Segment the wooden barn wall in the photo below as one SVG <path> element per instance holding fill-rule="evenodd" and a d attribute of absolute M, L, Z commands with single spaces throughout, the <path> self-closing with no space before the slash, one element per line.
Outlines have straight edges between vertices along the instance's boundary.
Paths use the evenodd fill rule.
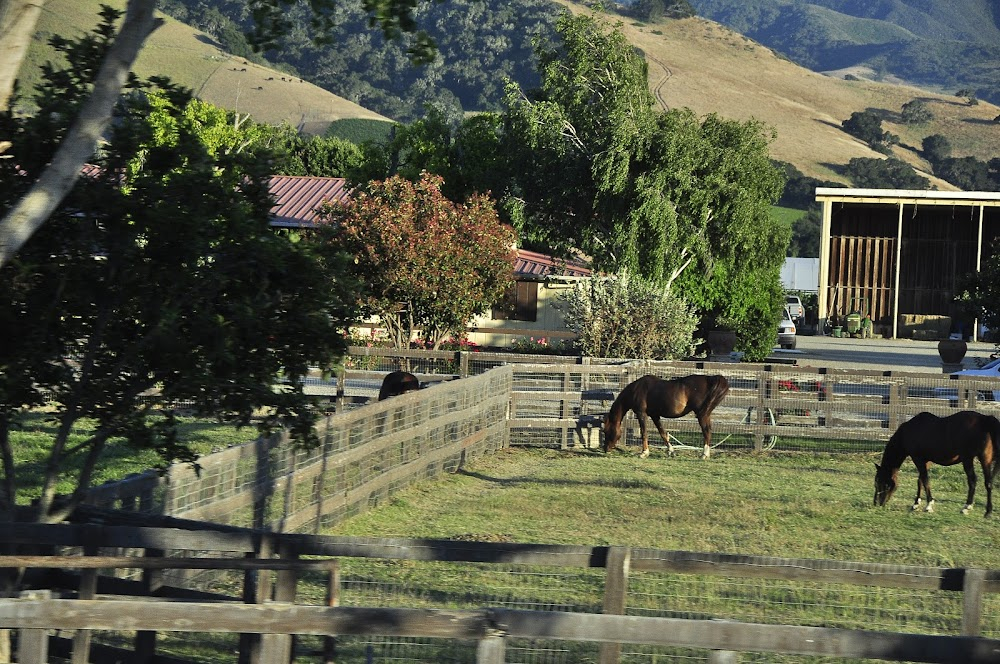
<path fill-rule="evenodd" d="M 864 316 L 870 316 L 876 324 L 885 324 L 892 314 L 897 222 L 897 207 L 884 205 L 849 205 L 835 204 L 831 221 L 831 239 L 828 281 L 828 299 L 830 316 L 840 320 L 850 312 L 856 310 Z"/>
<path fill-rule="evenodd" d="M 900 252 L 899 313 L 950 316 L 957 321 L 961 317 L 954 300 L 963 276 L 976 270 L 979 222 L 979 206 L 942 205 L 904 205 Z M 899 209 L 895 204 L 834 203 L 832 211 L 828 287 L 829 315 L 839 320 L 854 309 L 870 317 L 877 325 L 891 325 L 894 313 L 893 309 L 897 232 Z M 1000 208 L 986 207 L 984 213 L 983 236 L 983 259 L 991 254 L 1000 235 Z M 971 330 L 971 321 L 960 321 L 966 331 Z"/>

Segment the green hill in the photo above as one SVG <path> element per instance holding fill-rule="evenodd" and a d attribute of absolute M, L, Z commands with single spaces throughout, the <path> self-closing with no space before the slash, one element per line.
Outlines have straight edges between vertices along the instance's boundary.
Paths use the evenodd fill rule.
<path fill-rule="evenodd" d="M 322 134 L 332 121 L 344 119 L 390 120 L 383 116 L 335 95 L 298 77 L 227 54 L 206 35 L 162 14 L 165 22 L 148 40 L 136 63 L 135 71 L 139 76 L 166 75 L 176 82 L 193 90 L 196 96 L 213 104 L 251 116 L 256 121 L 273 124 L 287 123 L 307 133 Z M 35 39 L 21 72 L 21 89 L 28 93 L 40 79 L 40 64 L 55 57 L 47 43 L 52 35 L 77 36 L 97 24 L 100 4 L 124 9 L 126 0 L 49 0 L 44 7 Z"/>
<path fill-rule="evenodd" d="M 946 136 L 953 146 L 953 156 L 973 156 L 985 161 L 1000 154 L 1000 124 L 992 122 L 1000 113 L 1000 108 L 986 102 L 971 107 L 953 95 L 935 93 L 911 86 L 829 76 L 801 67 L 751 39 L 707 19 L 697 17 L 651 23 L 626 22 L 620 26 L 624 34 L 643 53 L 649 65 L 650 86 L 662 107 L 688 107 L 701 115 L 715 113 L 728 118 L 744 120 L 754 118 L 774 128 L 777 135 L 771 149 L 773 158 L 790 163 L 810 177 L 847 183 L 839 169 L 853 157 L 884 157 L 842 130 L 840 124 L 856 111 L 870 110 L 883 116 L 883 129 L 900 136 L 900 144 L 892 149 L 895 155 L 909 163 L 941 190 L 955 190 L 954 186 L 929 175 L 930 166 L 919 154 L 923 138 L 934 133 Z M 935 117 L 925 124 L 911 126 L 900 123 L 899 114 L 902 104 L 917 99 L 923 100 Z M 566 0 L 559 3 L 577 12 L 590 10 Z"/>
<path fill-rule="evenodd" d="M 713 113 L 738 120 L 754 118 L 774 128 L 776 137 L 771 150 L 773 158 L 790 163 L 810 177 L 847 183 L 840 170 L 852 157 L 883 157 L 841 129 L 841 123 L 857 111 L 870 110 L 882 115 L 884 129 L 900 137 L 900 144 L 893 148 L 895 155 L 914 166 L 940 190 L 956 188 L 929 175 L 929 167 L 919 153 L 923 138 L 936 133 L 947 137 L 953 148 L 953 156 L 972 156 L 984 161 L 1000 155 L 1000 124 L 994 123 L 1000 108 L 986 102 L 971 106 L 952 94 L 942 94 L 911 86 L 867 80 L 845 80 L 843 74 L 825 75 L 803 68 L 759 43 L 703 17 L 648 23 L 622 21 L 621 30 L 647 58 L 651 88 L 662 107 L 687 107 L 702 115 Z M 140 75 L 166 74 L 195 90 L 198 96 L 217 105 L 251 114 L 255 120 L 273 123 L 286 122 L 310 132 L 322 132 L 332 120 L 347 118 L 385 118 L 294 76 L 227 54 L 206 35 L 168 18 L 166 25 L 153 34 L 136 67 Z M 37 68 L 46 51 L 39 45 L 53 34 L 73 35 L 96 23 L 99 0 L 49 0 L 36 43 L 24 73 L 26 81 L 37 80 Z M 901 105 L 915 99 L 923 100 L 935 117 L 922 125 L 903 125 L 899 119 Z M 375 79 L 364 71 L 332 70 L 335 76 L 366 80 L 371 87 Z M 580 4 L 553 1 L 552 10 L 591 11 Z M 434 95 L 458 97 L 442 79 Z M 377 93 L 388 100 L 395 92 L 385 87 Z M 331 46 L 327 65 L 336 60 L 337 46 Z M 764 9 L 777 3 L 761 1 L 750 5 Z M 339 51 L 361 48 L 357 39 Z M 810 8 L 812 12 L 830 14 L 830 8 Z M 124 0 L 113 0 L 112 4 L 124 7 Z M 864 32 L 855 26 L 852 35 Z"/>

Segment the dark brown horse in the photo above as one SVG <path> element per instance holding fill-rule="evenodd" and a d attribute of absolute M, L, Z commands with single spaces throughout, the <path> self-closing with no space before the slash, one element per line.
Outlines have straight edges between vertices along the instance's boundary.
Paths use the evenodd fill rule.
<path fill-rule="evenodd" d="M 668 454 L 673 454 L 673 446 L 660 421 L 660 417 L 677 418 L 694 411 L 703 434 L 704 447 L 703 458 L 709 458 L 711 446 L 711 414 L 729 391 L 728 380 L 723 376 L 693 375 L 667 380 L 651 375 L 646 375 L 627 385 L 614 401 L 604 423 L 604 451 L 609 452 L 615 448 L 621 435 L 621 422 L 630 409 L 639 420 L 643 449 L 640 456 L 644 458 L 649 455 L 646 415 L 651 419 L 661 437 L 668 446 Z"/>
<path fill-rule="evenodd" d="M 393 371 L 385 376 L 379 392 L 378 399 L 380 401 L 393 396 L 397 396 L 409 391 L 420 389 L 420 384 L 418 378 L 411 373 L 403 371 Z"/>
<path fill-rule="evenodd" d="M 972 411 L 963 411 L 943 418 L 927 412 L 922 412 L 900 425 L 886 445 L 880 464 L 876 464 L 874 504 L 880 506 L 885 504 L 896 489 L 898 470 L 906 458 L 910 456 L 918 471 L 917 493 L 912 509 L 919 509 L 922 489 L 926 492 L 927 502 L 925 511 L 932 512 L 934 502 L 929 484 L 928 469 L 930 463 L 947 466 L 962 463 L 967 477 L 968 493 L 962 514 L 968 514 L 972 507 L 976 482 L 974 462 L 977 458 L 983 470 L 987 498 L 985 517 L 992 513 L 992 483 L 997 462 L 1000 457 L 1000 419 Z"/>

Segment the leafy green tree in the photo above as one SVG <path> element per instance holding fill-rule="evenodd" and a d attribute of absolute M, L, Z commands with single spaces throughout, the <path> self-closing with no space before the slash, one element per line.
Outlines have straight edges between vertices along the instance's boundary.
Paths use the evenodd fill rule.
<path fill-rule="evenodd" d="M 806 214 L 792 223 L 792 233 L 788 255 L 798 257 L 818 257 L 820 247 L 821 219 L 818 209 L 812 208 Z"/>
<path fill-rule="evenodd" d="M 561 42 L 537 45 L 542 86 L 526 94 L 511 86 L 502 122 L 501 152 L 508 157 L 508 183 L 504 191 L 493 190 L 526 242 L 560 251 L 581 250 L 592 257 L 597 268 L 613 273 L 623 269 L 676 291 L 708 316 L 724 312 L 737 322 L 749 358 L 768 352 L 773 344 L 775 323 L 780 310 L 780 272 L 789 236 L 769 217 L 770 205 L 778 198 L 784 183 L 781 172 L 771 164 L 767 149 L 774 134 L 757 122 L 734 122 L 712 115 L 699 119 L 687 108 L 658 112 L 649 91 L 645 64 L 618 29 L 609 30 L 597 17 L 563 15 L 556 25 Z M 728 282 L 751 283 L 738 304 L 726 283 L 714 281 L 722 274 Z"/>
<path fill-rule="evenodd" d="M 485 196 L 474 196 L 459 206 L 441 195 L 441 178 L 426 173 L 415 184 L 399 176 L 368 184 L 345 204 L 327 205 L 321 210 L 325 222 L 318 230 L 318 240 L 354 257 L 353 272 L 368 287 L 363 302 L 365 314 L 378 316 L 396 347 L 407 348 L 420 337 L 436 350 L 447 337 L 464 335 L 468 321 L 502 298 L 504 291 L 512 285 L 513 251 L 517 239 L 512 229 L 500 223 L 492 200 Z"/>
<path fill-rule="evenodd" d="M 295 243 L 270 230 L 266 163 L 224 141 L 204 123 L 206 108 L 172 87 L 141 85 L 117 107 L 107 142 L 90 160 L 98 171 L 80 180 L 51 218 L 0 271 L 0 330 L 18 330 L 0 345 L 0 520 L 60 521 L 80 502 L 111 440 L 158 450 L 165 463 L 195 458 L 176 434 L 170 403 L 186 401 L 198 412 L 246 425 L 262 412 L 262 427 L 287 426 L 304 445 L 314 442 L 314 414 L 301 383 L 310 365 L 328 366 L 345 351 L 344 333 L 357 314 L 344 257 L 306 242 Z M 1 116 L 0 130 L 13 138 L 9 160 L 0 160 L 0 206 L 18 199 L 47 165 L 74 117 L 72 110 L 88 97 L 101 52 L 90 35 L 59 44 L 72 68 L 66 72 L 48 71 L 48 84 L 38 97 L 40 112 L 34 117 Z M 57 423 L 38 487 L 25 482 L 10 436 L 12 429 L 44 403 Z M 93 431 L 81 439 L 70 438 L 75 424 L 86 418 Z M 139 398 L 153 390 L 163 396 L 160 403 Z M 280 374 L 283 387 L 274 388 Z"/>
<path fill-rule="evenodd" d="M 901 118 L 904 123 L 909 125 L 922 124 L 928 122 L 933 119 L 933 115 L 925 102 L 919 99 L 915 99 L 903 104 L 901 108 Z"/>
<path fill-rule="evenodd" d="M 868 111 L 857 111 L 852 113 L 851 117 L 842 123 L 842 128 L 851 135 L 863 141 L 872 147 L 886 145 L 890 140 L 891 135 L 883 130 L 881 118 L 875 113 Z"/>
<path fill-rule="evenodd" d="M 881 159 L 875 158 L 852 158 L 845 167 L 844 172 L 856 187 L 865 188 L 924 189 L 930 188 L 930 181 L 926 178 L 917 174 L 910 165 L 896 158 Z"/>
<path fill-rule="evenodd" d="M 988 163 L 971 156 L 957 158 L 948 158 L 934 164 L 934 174 L 965 191 L 986 191 L 993 190 L 994 183 L 990 176 Z"/>
<path fill-rule="evenodd" d="M 991 330 L 1000 330 L 1000 244 L 994 242 L 989 256 L 983 260 L 978 272 L 970 273 L 960 279 L 956 301 L 973 317 L 978 318 L 979 322 Z"/>
<path fill-rule="evenodd" d="M 950 141 L 948 138 L 940 134 L 933 134 L 924 138 L 922 142 L 922 152 L 925 159 L 933 165 L 938 163 L 950 157 L 952 148 Z"/>
<path fill-rule="evenodd" d="M 968 88 L 962 88 L 955 93 L 956 96 L 965 99 L 967 105 L 972 106 L 978 105 L 979 101 L 975 90 Z"/>
<path fill-rule="evenodd" d="M 164 22 L 154 15 L 157 0 L 128 0 L 125 18 L 117 33 L 113 24 L 123 13 L 107 6 L 102 8 L 103 23 L 99 27 L 92 47 L 101 47 L 104 59 L 94 63 L 96 74 L 90 95 L 75 107 L 76 121 L 65 131 L 60 149 L 55 152 L 47 169 L 37 175 L 35 186 L 5 208 L 0 223 L 0 266 L 4 265 L 53 213 L 71 189 L 81 170 L 103 137 L 119 95 L 129 79 L 131 68 L 149 35 Z M 0 112 L 9 110 L 15 82 L 46 0 L 0 0 Z M 390 40 L 415 30 L 414 12 L 419 0 L 362 0 L 372 26 L 377 24 Z M 251 7 L 257 45 L 266 45 L 280 40 L 290 28 L 285 11 L 295 0 L 252 0 Z M 309 0 L 308 5 L 315 27 L 324 31 L 330 27 L 344 0 Z M 418 33 L 409 49 L 413 61 L 425 61 L 433 52 L 433 41 Z M 10 136 L 0 134 L 0 155 L 11 145 Z"/>
<path fill-rule="evenodd" d="M 662 286 L 651 283 L 637 276 L 624 271 L 615 275 L 579 281 L 573 288 L 560 295 L 559 299 L 567 326 L 576 333 L 579 350 L 584 356 L 661 359 L 679 359 L 691 356 L 699 340 L 692 338 L 699 321 L 695 311 L 681 298 Z"/>

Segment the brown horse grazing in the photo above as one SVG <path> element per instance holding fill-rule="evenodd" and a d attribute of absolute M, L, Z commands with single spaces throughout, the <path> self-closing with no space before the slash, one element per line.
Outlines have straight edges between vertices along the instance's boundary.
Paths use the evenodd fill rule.
<path fill-rule="evenodd" d="M 972 411 L 963 411 L 943 418 L 927 412 L 922 412 L 900 425 L 886 445 L 880 464 L 876 464 L 874 504 L 880 506 L 887 502 L 897 487 L 897 472 L 908 455 L 918 469 L 917 493 L 912 509 L 919 509 L 922 489 L 926 492 L 927 503 L 924 511 L 933 512 L 933 502 L 928 476 L 929 463 L 947 466 L 962 463 L 968 480 L 968 494 L 962 513 L 967 515 L 972 508 L 976 481 L 974 460 L 978 459 L 983 471 L 987 498 L 985 517 L 992 513 L 992 483 L 1000 453 L 1000 419 Z"/>
<path fill-rule="evenodd" d="M 640 455 L 643 459 L 649 455 L 646 416 L 650 418 L 668 447 L 668 454 L 673 454 L 673 446 L 660 421 L 660 417 L 677 418 L 691 412 L 695 413 L 703 434 L 704 447 L 703 458 L 709 458 L 711 446 L 711 414 L 729 391 L 728 380 L 723 376 L 693 375 L 667 380 L 651 375 L 646 375 L 627 385 L 614 401 L 604 423 L 604 451 L 609 452 L 615 448 L 621 435 L 621 422 L 630 409 L 639 420 L 643 449 Z"/>
<path fill-rule="evenodd" d="M 420 389 L 420 384 L 418 378 L 411 373 L 402 371 L 393 371 L 385 376 L 382 383 L 378 397 L 378 401 L 380 401 L 393 396 L 397 396 L 409 391 Z"/>

